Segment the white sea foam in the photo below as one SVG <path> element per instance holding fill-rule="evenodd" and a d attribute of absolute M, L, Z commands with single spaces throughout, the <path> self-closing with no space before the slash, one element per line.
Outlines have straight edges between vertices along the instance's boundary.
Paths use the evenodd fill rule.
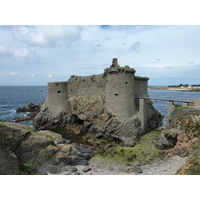
<path fill-rule="evenodd" d="M 13 113 L 16 113 L 16 109 L 10 109 L 9 111 Z"/>

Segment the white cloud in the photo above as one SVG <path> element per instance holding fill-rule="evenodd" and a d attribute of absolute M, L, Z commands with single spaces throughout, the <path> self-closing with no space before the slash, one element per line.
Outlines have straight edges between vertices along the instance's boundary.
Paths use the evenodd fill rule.
<path fill-rule="evenodd" d="M 32 50 L 25 48 L 21 49 L 18 49 L 14 51 L 13 56 L 13 57 L 17 59 L 24 60 L 25 62 L 32 63 L 37 63 L 39 61 L 39 57 L 36 51 L 34 50 Z"/>
<path fill-rule="evenodd" d="M 18 73 L 16 72 L 10 72 L 10 75 L 15 76 L 13 75 L 18 75 Z"/>
<path fill-rule="evenodd" d="M 31 74 L 30 77 L 35 77 L 35 75 L 33 74 Z"/>
<path fill-rule="evenodd" d="M 48 78 L 52 78 L 52 74 L 50 74 L 49 73 Z"/>
<path fill-rule="evenodd" d="M 25 49 L 19 49 L 14 52 L 14 57 L 18 59 L 22 59 L 27 57 L 29 55 L 30 51 L 28 49 L 24 48 Z"/>
<path fill-rule="evenodd" d="M 0 57 L 6 57 L 10 55 L 10 53 L 7 47 L 1 44 L 0 45 Z"/>
<path fill-rule="evenodd" d="M 14 39 L 27 45 L 37 46 L 44 47 L 56 47 L 60 46 L 60 47 L 69 45 L 69 44 L 78 40 L 81 38 L 81 27 L 79 26 L 55 26 L 51 25 L 53 26 L 15 26 L 13 30 L 13 35 Z"/>
<path fill-rule="evenodd" d="M 0 44 L 0 54 L 4 54 L 7 50 L 7 48 L 3 45 Z"/>
<path fill-rule="evenodd" d="M 136 69 L 136 75 L 150 77 L 150 81 L 159 82 L 161 78 L 170 84 L 171 75 L 173 72 L 173 77 L 185 78 L 189 69 L 191 75 L 186 78 L 192 81 L 198 80 L 197 70 L 193 66 L 200 66 L 200 59 L 199 55 L 200 49 L 200 26 L 112 26 L 105 28 L 98 26 L 16 26 L 5 29 L 0 26 L 0 68 L 8 77 L 11 76 L 10 72 L 16 72 L 29 78 L 31 74 L 35 75 L 37 72 L 38 84 L 46 85 L 50 78 L 56 81 L 65 81 L 73 74 L 82 76 L 102 73 L 105 68 L 110 66 L 113 58 L 117 57 L 120 66 L 128 65 Z M 25 85 L 30 79 L 23 79 Z M 181 69 L 181 73 L 177 72 Z"/>

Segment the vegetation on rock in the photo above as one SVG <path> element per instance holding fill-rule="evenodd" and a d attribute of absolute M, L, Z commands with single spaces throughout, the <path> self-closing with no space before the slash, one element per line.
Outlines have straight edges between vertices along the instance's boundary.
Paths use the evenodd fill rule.
<path fill-rule="evenodd" d="M 200 110 L 190 107 L 184 107 L 176 106 L 176 108 L 173 112 L 171 116 L 172 118 L 171 122 L 169 126 L 169 130 L 166 130 L 163 134 L 164 138 L 163 138 L 162 142 L 166 144 L 168 143 L 168 145 L 166 145 L 166 148 L 169 147 L 170 140 L 173 138 L 175 142 L 169 151 L 169 156 L 171 156 L 178 155 L 183 157 L 188 156 L 189 156 L 189 158 L 186 164 L 182 166 L 182 168 L 176 173 L 178 174 L 199 175 L 200 173 Z M 164 140 L 168 140 L 165 143 Z"/>
<path fill-rule="evenodd" d="M 47 174 L 48 172 L 55 173 L 59 173 L 64 165 L 86 165 L 88 159 L 92 156 L 91 149 L 86 149 L 75 144 L 70 144 L 70 142 L 63 139 L 61 135 L 50 131 L 36 131 L 30 127 L 20 124 L 9 122 L 4 122 L 0 121 L 0 174 L 10 174 L 8 175 L 17 174 L 31 175 L 34 174 Z M 52 168 L 56 167 L 56 171 Z"/>
<path fill-rule="evenodd" d="M 155 147 L 155 143 L 157 140 L 160 134 L 160 129 L 156 129 L 156 130 L 150 132 L 142 136 L 140 140 L 134 147 L 122 146 L 118 144 L 109 147 L 107 141 L 101 141 L 105 143 L 104 147 L 100 151 L 95 154 L 95 156 L 99 156 L 104 158 L 106 157 L 114 160 L 120 163 L 128 163 L 133 162 L 136 164 L 146 164 L 162 156 L 161 151 L 156 148 Z"/>
<path fill-rule="evenodd" d="M 24 163 L 19 163 L 18 167 L 19 165 L 19 174 L 22 175 L 35 175 L 36 174 L 36 170 L 34 166 L 33 165 L 29 165 Z"/>

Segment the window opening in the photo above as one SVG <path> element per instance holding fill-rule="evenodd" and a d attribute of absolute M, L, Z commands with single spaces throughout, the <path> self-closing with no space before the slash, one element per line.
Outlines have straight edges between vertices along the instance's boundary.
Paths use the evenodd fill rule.
<path fill-rule="evenodd" d="M 61 93 L 61 91 L 57 91 L 57 93 Z"/>
<path fill-rule="evenodd" d="M 118 96 L 118 94 L 115 94 L 115 96 Z"/>

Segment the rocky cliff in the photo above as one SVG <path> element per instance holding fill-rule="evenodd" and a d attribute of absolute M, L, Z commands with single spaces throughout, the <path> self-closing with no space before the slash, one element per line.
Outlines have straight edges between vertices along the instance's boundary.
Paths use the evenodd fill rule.
<path fill-rule="evenodd" d="M 33 122 L 34 127 L 38 129 L 55 129 L 59 127 L 65 128 L 73 132 L 74 125 L 77 125 L 76 128 L 78 127 L 86 132 L 94 133 L 98 138 L 103 138 L 112 141 L 120 142 L 126 145 L 134 146 L 144 132 L 141 128 L 141 122 L 137 114 L 130 118 L 124 119 L 126 120 L 121 120 L 116 116 L 108 109 L 106 107 L 105 96 L 100 96 L 96 97 L 88 96 L 82 97 L 78 96 L 69 99 L 64 106 L 66 108 L 61 112 L 56 115 L 51 114 L 54 112 L 50 108 L 45 105 L 45 102 L 41 107 L 41 109 L 34 119 Z M 147 104 L 147 122 L 148 120 L 147 132 L 161 125 L 162 115 L 156 110 L 155 110 L 150 100 Z"/>
<path fill-rule="evenodd" d="M 3 175 L 32 174 L 37 174 L 60 173 L 62 170 L 64 174 L 68 174 L 67 169 L 73 169 L 73 166 L 78 165 L 88 165 L 88 159 L 92 156 L 92 152 L 91 148 L 87 147 L 79 146 L 76 144 L 66 140 L 62 138 L 62 136 L 56 133 L 49 131 L 36 131 L 31 127 L 20 124 L 0 121 L 0 174 Z"/>
<path fill-rule="evenodd" d="M 172 119 L 168 130 L 164 130 L 162 131 L 157 143 L 156 146 L 159 149 L 168 149 L 167 152 L 168 152 L 168 156 L 173 156 L 177 155 L 182 157 L 189 156 L 189 158 L 187 162 L 177 173 L 178 174 L 200 174 L 200 110 L 195 108 L 189 107 L 182 107 L 176 106 L 176 108 L 172 114 L 171 119 Z"/>

